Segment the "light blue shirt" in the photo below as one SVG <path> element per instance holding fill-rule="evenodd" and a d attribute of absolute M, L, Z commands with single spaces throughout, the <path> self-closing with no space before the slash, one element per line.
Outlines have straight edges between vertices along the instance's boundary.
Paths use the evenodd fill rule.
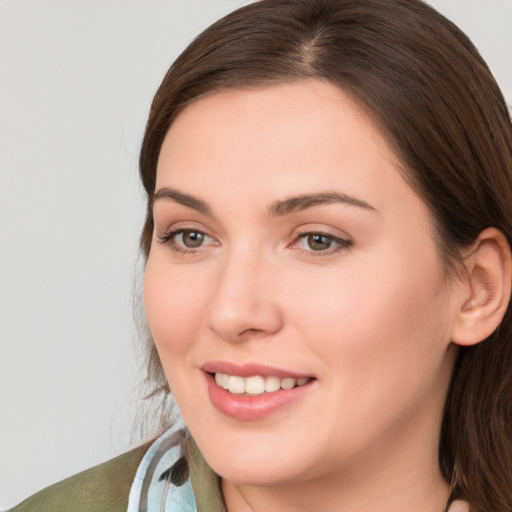
<path fill-rule="evenodd" d="M 152 444 L 141 461 L 131 488 L 127 512 L 197 512 L 190 477 L 181 485 L 176 485 L 171 482 L 172 467 L 183 457 L 182 449 L 180 441 L 185 430 L 184 424 L 180 422 L 167 431 Z"/>

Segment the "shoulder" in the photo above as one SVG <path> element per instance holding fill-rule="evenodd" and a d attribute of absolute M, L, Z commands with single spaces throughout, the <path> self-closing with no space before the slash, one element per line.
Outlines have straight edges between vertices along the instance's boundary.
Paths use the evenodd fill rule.
<path fill-rule="evenodd" d="M 133 450 L 57 483 L 35 494 L 12 509 L 8 512 L 104 512 L 108 510 L 109 512 L 126 511 L 131 486 L 139 464 L 150 444 L 145 444 Z"/>

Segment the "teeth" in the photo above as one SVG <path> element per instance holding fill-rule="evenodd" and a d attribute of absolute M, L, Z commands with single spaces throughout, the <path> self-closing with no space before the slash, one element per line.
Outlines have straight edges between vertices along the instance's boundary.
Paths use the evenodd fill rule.
<path fill-rule="evenodd" d="M 245 391 L 245 380 L 243 377 L 235 376 L 229 376 L 228 387 L 229 392 L 233 394 L 243 394 Z"/>
<path fill-rule="evenodd" d="M 280 389 L 281 387 L 281 381 L 282 380 L 277 377 L 273 376 L 270 376 L 266 378 L 265 385 L 265 391 L 268 392 L 274 392 Z"/>
<path fill-rule="evenodd" d="M 284 378 L 281 382 L 281 388 L 284 390 L 291 389 L 295 387 L 296 383 L 296 379 L 292 378 Z"/>
<path fill-rule="evenodd" d="M 218 385 L 233 394 L 241 394 L 246 393 L 252 395 L 259 395 L 265 392 L 274 392 L 280 389 L 287 390 L 291 389 L 297 386 L 301 386 L 311 381 L 311 379 L 307 377 L 297 379 L 288 377 L 282 379 L 276 376 L 270 376 L 266 377 L 258 376 L 253 376 L 246 378 L 238 376 L 219 373 L 215 373 L 215 380 Z"/>
<path fill-rule="evenodd" d="M 253 376 L 245 379 L 245 392 L 251 394 L 262 394 L 265 390 L 265 379 L 260 376 Z"/>

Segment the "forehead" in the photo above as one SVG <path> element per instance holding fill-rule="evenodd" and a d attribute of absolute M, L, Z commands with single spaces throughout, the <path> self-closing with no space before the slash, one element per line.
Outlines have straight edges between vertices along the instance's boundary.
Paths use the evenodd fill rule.
<path fill-rule="evenodd" d="M 325 82 L 311 80 L 261 88 L 224 91 L 198 100 L 181 112 L 171 127 L 164 141 L 158 164 L 156 188 L 167 186 L 185 188 L 187 193 L 212 195 L 220 190 L 231 199 L 258 191 L 260 199 L 320 191 L 334 190 L 353 195 L 361 196 L 377 208 L 396 199 L 396 194 L 416 195 L 402 178 L 398 159 L 368 115 L 340 88 Z"/>

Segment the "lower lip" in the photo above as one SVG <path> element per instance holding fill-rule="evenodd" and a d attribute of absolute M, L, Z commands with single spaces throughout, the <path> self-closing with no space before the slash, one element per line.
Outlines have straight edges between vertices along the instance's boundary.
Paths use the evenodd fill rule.
<path fill-rule="evenodd" d="M 211 374 L 205 373 L 208 387 L 209 396 L 212 403 L 219 411 L 228 416 L 235 419 L 245 421 L 253 421 L 265 418 L 293 403 L 310 390 L 314 380 L 308 383 L 288 390 L 280 390 L 275 392 L 265 393 L 258 395 L 232 394 L 218 385 Z"/>

